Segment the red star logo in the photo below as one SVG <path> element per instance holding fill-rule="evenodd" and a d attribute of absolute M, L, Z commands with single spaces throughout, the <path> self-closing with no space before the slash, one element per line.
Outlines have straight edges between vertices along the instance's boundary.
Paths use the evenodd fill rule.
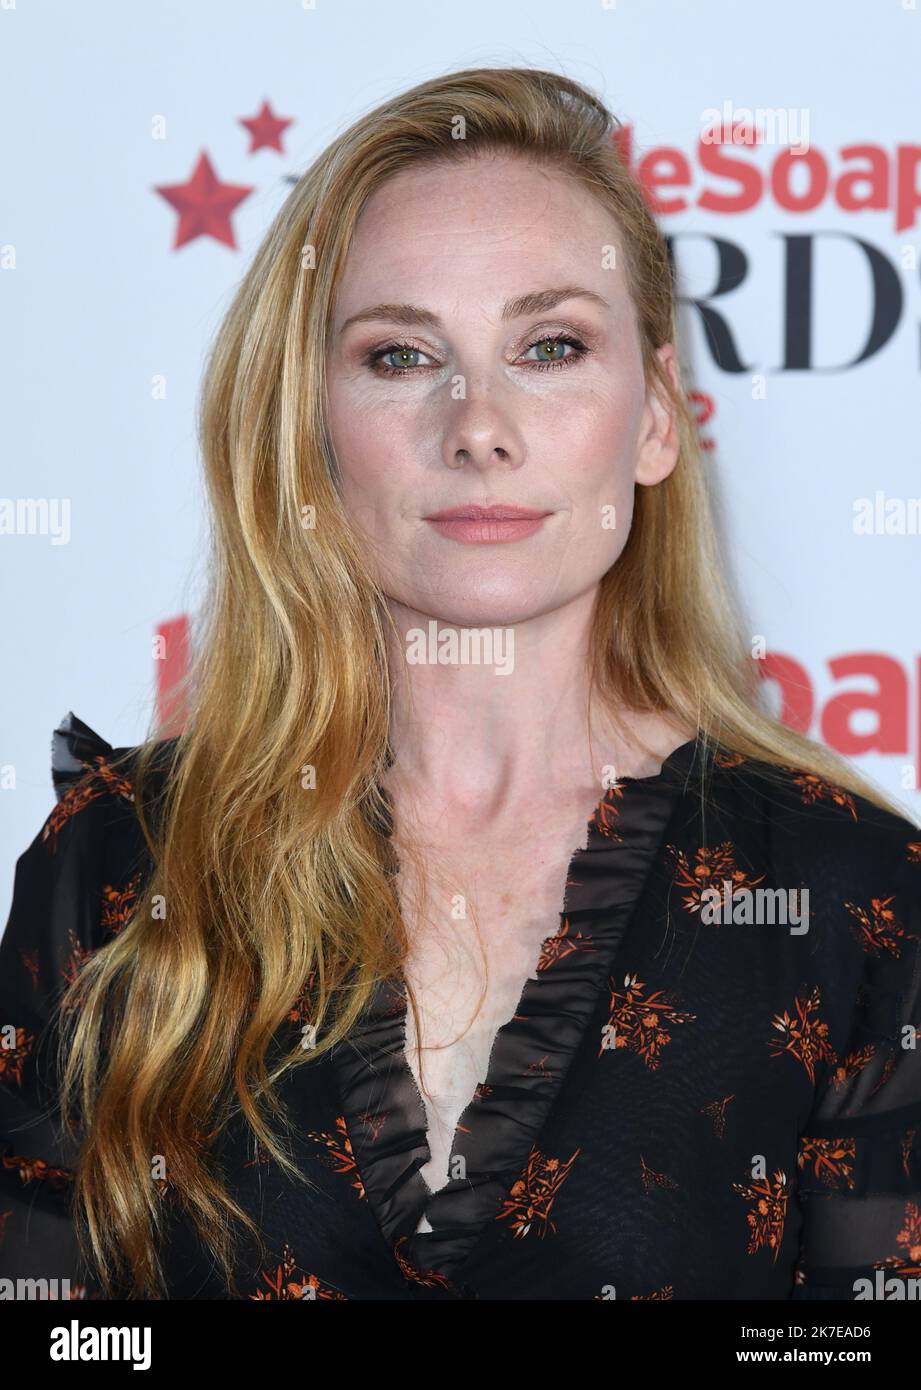
<path fill-rule="evenodd" d="M 281 118 L 274 115 L 268 102 L 264 101 L 256 117 L 250 118 L 240 118 L 239 123 L 249 131 L 252 138 L 248 153 L 251 154 L 264 147 L 273 149 L 284 154 L 281 141 L 281 133 L 293 122 L 293 118 Z"/>
<path fill-rule="evenodd" d="M 230 216 L 234 209 L 253 191 L 253 187 L 220 183 L 207 155 L 203 150 L 191 178 L 185 183 L 154 188 L 180 215 L 173 250 L 200 236 L 209 235 L 236 250 Z"/>

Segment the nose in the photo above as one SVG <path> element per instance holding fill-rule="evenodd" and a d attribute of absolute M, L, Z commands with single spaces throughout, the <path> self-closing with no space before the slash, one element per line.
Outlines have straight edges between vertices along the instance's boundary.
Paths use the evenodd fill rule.
<path fill-rule="evenodd" d="M 486 446 L 472 449 L 458 447 L 453 453 L 448 466 L 456 469 L 465 468 L 474 468 L 480 471 L 487 471 L 494 467 L 512 467 L 511 458 L 509 452 L 501 446 L 495 446 L 491 448 Z"/>
<path fill-rule="evenodd" d="M 494 469 L 512 470 L 523 465 L 525 453 L 524 442 L 514 421 L 490 393 L 482 393 L 473 398 L 469 397 L 458 403 L 458 411 L 446 433 L 443 446 L 444 462 L 452 469 L 466 468 L 487 471 Z"/>

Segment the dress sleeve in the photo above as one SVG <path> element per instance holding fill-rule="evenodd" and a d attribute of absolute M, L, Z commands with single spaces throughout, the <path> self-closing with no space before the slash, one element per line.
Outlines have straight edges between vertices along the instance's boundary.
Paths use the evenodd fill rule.
<path fill-rule="evenodd" d="M 893 861 L 888 854 L 871 870 L 873 881 L 865 899 L 841 902 L 851 951 L 856 945 L 859 955 L 849 1024 L 831 1048 L 828 1068 L 798 1145 L 797 1184 L 804 1217 L 792 1299 L 854 1299 L 910 1296 L 912 1279 L 921 1279 L 921 832 L 905 821 L 906 833 Z"/>
<path fill-rule="evenodd" d="M 60 1126 L 56 1098 L 56 1005 L 84 959 L 119 928 L 129 902 L 113 865 L 113 846 L 133 810 L 132 783 L 118 770 L 119 752 L 70 713 L 55 730 L 52 745 L 52 775 L 57 801 L 33 840 L 16 862 L 11 912 L 0 945 L 0 1276 L 7 1279 L 70 1280 L 46 1297 L 98 1297 L 98 1289 L 80 1259 L 71 1213 L 76 1151 Z"/>

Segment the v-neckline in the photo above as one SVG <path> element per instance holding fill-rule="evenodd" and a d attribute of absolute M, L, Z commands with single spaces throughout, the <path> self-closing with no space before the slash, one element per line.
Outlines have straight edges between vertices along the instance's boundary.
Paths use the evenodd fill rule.
<path fill-rule="evenodd" d="M 405 976 L 379 982 L 353 1031 L 330 1054 L 332 1079 L 359 1178 L 381 1235 L 395 1254 L 406 1277 L 423 1285 L 451 1286 L 538 1144 L 572 1063 L 588 1041 L 587 1030 L 604 981 L 617 973 L 624 934 L 665 834 L 683 781 L 689 777 L 702 741 L 700 733 L 671 752 L 655 775 L 621 778 L 606 791 L 588 819 L 586 836 L 570 857 L 558 930 L 543 940 L 536 975 L 527 976 L 514 1013 L 494 1034 L 486 1074 L 462 1110 L 453 1137 L 448 1166 L 461 1156 L 465 1175 L 432 1190 L 420 1171 L 431 1159 L 425 1105 L 407 1056 L 407 1000 Z M 424 1214 L 431 1230 L 415 1230 Z"/>

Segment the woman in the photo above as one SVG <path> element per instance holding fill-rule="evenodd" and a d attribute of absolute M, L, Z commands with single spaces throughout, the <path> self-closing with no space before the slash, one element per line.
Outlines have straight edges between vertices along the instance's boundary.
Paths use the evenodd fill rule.
<path fill-rule="evenodd" d="M 837 758 L 759 709 L 757 676 L 723 580 L 692 423 L 678 370 L 668 252 L 640 191 L 612 147 L 613 118 L 590 92 L 554 73 L 474 69 L 429 81 L 360 119 L 304 174 L 267 234 L 218 336 L 206 373 L 200 429 L 214 519 L 212 585 L 180 735 L 118 750 L 72 715 L 55 732 L 53 768 L 59 802 L 18 864 L 10 923 L 0 949 L 3 1022 L 13 1025 L 3 1081 L 4 1274 L 72 1276 L 85 1296 L 373 1299 L 855 1298 L 858 1278 L 919 1272 L 921 1065 L 913 1045 L 921 910 L 921 833 Z M 56 1254 L 65 1235 L 80 1245 L 66 1268 Z"/>

